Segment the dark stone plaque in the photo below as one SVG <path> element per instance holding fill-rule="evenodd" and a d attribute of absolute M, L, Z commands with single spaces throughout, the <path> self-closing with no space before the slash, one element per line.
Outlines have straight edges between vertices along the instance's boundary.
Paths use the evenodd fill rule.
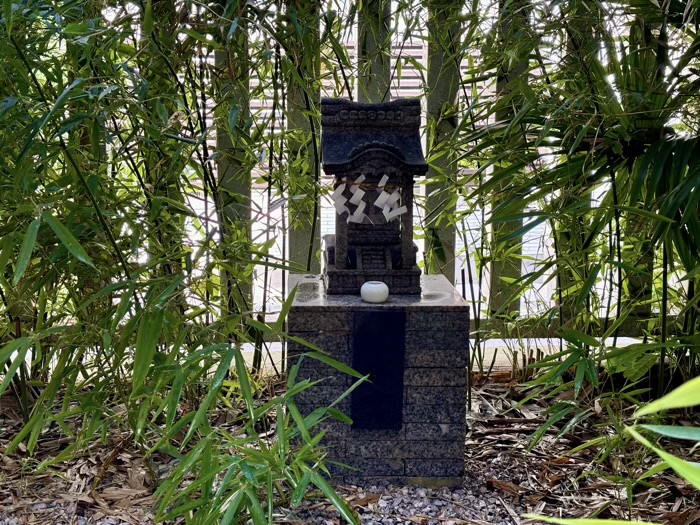
<path fill-rule="evenodd" d="M 361 373 L 370 375 L 369 381 L 359 386 L 351 395 L 351 414 L 354 429 L 391 430 L 400 430 L 402 425 L 405 351 L 405 330 L 406 314 L 405 310 L 363 309 L 354 312 L 351 342 L 352 366 Z"/>

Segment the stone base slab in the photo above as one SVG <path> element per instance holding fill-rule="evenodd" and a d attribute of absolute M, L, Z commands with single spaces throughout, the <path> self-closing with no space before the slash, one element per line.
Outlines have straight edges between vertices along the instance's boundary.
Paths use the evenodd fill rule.
<path fill-rule="evenodd" d="M 401 309 L 405 311 L 405 351 L 403 369 L 403 400 L 400 429 L 359 429 L 335 420 L 325 421 L 313 430 L 325 429 L 326 433 L 323 443 L 328 443 L 327 464 L 334 480 L 340 483 L 369 483 L 379 480 L 402 484 L 417 484 L 430 487 L 455 487 L 461 484 L 464 471 L 464 445 L 466 430 L 467 375 L 469 327 L 469 308 L 443 276 L 422 276 L 421 281 L 422 295 L 391 295 L 387 302 L 379 305 L 363 303 L 358 294 L 326 295 L 322 277 L 307 275 L 290 279 L 290 285 L 298 289 L 288 317 L 289 334 L 299 339 L 287 345 L 289 364 L 298 363 L 302 355 L 312 349 L 299 341 L 306 341 L 346 365 L 353 366 L 353 320 L 357 311 L 380 309 Z M 354 379 L 317 360 L 303 357 L 296 381 L 308 379 L 322 382 L 294 397 L 300 412 L 305 415 L 322 406 L 327 406 L 340 396 L 354 383 Z M 335 407 L 352 417 L 352 405 L 349 396 Z"/>

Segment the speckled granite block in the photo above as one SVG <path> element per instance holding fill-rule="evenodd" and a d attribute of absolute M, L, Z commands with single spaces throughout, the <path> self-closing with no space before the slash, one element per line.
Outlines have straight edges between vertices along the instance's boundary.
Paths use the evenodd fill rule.
<path fill-rule="evenodd" d="M 456 423 L 405 423 L 406 437 L 406 441 L 423 440 L 427 440 L 432 439 L 438 441 L 446 441 L 463 439 L 466 431 L 464 424 Z"/>
<path fill-rule="evenodd" d="M 310 332 L 306 333 L 298 332 L 300 338 L 321 350 L 333 355 L 336 359 L 348 359 L 350 355 L 349 350 L 350 347 L 349 332 L 331 332 L 325 331 L 323 332 Z M 316 350 L 299 342 L 291 341 L 287 345 L 287 350 L 290 357 L 300 354 Z"/>
<path fill-rule="evenodd" d="M 354 382 L 354 378 L 331 367 L 324 365 L 325 366 L 311 367 L 302 366 L 297 377 L 297 382 L 307 379 L 313 381 L 322 381 L 318 385 L 327 386 L 337 386 L 347 390 Z"/>
<path fill-rule="evenodd" d="M 344 442 L 349 429 L 348 425 L 336 419 L 329 417 L 315 424 L 312 428 L 312 434 L 316 434 L 322 431 L 326 431 L 326 440 L 341 440 Z"/>
<path fill-rule="evenodd" d="M 468 330 L 469 323 L 469 319 L 465 317 L 464 312 L 445 310 L 440 311 L 436 309 L 435 311 L 418 310 L 408 311 L 407 320 L 407 331 L 418 330 L 424 330 L 429 327 L 433 330 L 460 331 Z"/>
<path fill-rule="evenodd" d="M 320 331 L 327 332 L 337 332 L 347 330 L 352 322 L 352 316 L 350 312 L 336 311 L 329 311 L 327 312 L 317 312 L 312 316 L 298 316 L 290 315 L 288 321 L 288 329 L 290 333 L 303 332 L 312 332 L 316 333 Z M 296 335 L 306 339 L 302 334 L 294 334 Z"/>
<path fill-rule="evenodd" d="M 391 295 L 387 302 L 379 305 L 363 303 L 356 295 L 325 295 L 322 280 L 317 276 L 301 276 L 290 279 L 290 286 L 299 285 L 288 319 L 290 336 L 303 338 L 327 352 L 329 356 L 352 367 L 354 345 L 353 326 L 355 312 L 375 310 L 405 310 L 405 345 L 401 426 L 399 430 L 354 428 L 334 420 L 325 421 L 317 428 L 327 430 L 325 439 L 335 444 L 329 449 L 328 462 L 346 463 L 350 468 L 333 464 L 329 469 L 334 479 L 342 483 L 369 483 L 373 480 L 404 484 L 415 483 L 431 486 L 458 486 L 462 477 L 466 414 L 469 308 L 443 276 L 421 276 L 422 295 Z M 304 358 L 300 366 L 298 379 L 326 379 L 321 384 L 301 393 L 295 399 L 302 414 L 308 414 L 318 407 L 329 404 L 353 383 L 352 379 L 315 360 Z M 289 343 L 288 348 L 289 365 L 295 362 L 309 349 L 300 343 Z M 349 396 L 338 407 L 350 415 L 351 400 Z"/>
<path fill-rule="evenodd" d="M 319 384 L 310 388 L 306 389 L 295 396 L 294 401 L 301 405 L 313 406 L 317 407 L 322 406 L 328 406 L 343 394 L 346 390 L 341 386 L 327 386 L 323 384 Z M 303 374 L 301 370 L 299 374 Z"/>
<path fill-rule="evenodd" d="M 354 485 L 366 487 L 374 485 L 384 486 L 393 485 L 403 485 L 410 484 L 423 485 L 417 477 L 416 479 L 416 483 L 411 483 L 406 476 L 370 476 L 363 474 L 351 473 L 343 477 L 343 483 L 346 485 Z M 445 484 L 441 483 L 434 486 L 436 487 L 459 487 L 462 483 L 462 478 L 458 478 L 457 483 L 452 482 L 452 484 Z"/>
<path fill-rule="evenodd" d="M 370 441 L 381 440 L 389 440 L 393 439 L 400 440 L 405 440 L 405 429 L 403 428 L 396 430 L 388 430 L 382 429 L 378 430 L 360 429 L 353 428 L 349 438 L 349 439 L 353 439 Z"/>
<path fill-rule="evenodd" d="M 462 403 L 466 404 L 465 398 L 466 394 L 466 383 L 464 387 L 405 387 L 405 402 L 409 404 L 426 404 L 440 402 L 450 405 L 460 404 Z M 439 395 L 435 392 L 439 390 Z"/>
<path fill-rule="evenodd" d="M 404 423 L 457 423 L 465 421 L 466 407 L 461 404 L 406 404 L 404 407 Z"/>
<path fill-rule="evenodd" d="M 303 403 L 295 402 L 298 409 L 303 416 L 307 416 L 308 415 L 320 406 L 318 403 Z M 349 414 L 350 408 L 349 401 L 344 400 L 334 407 L 346 415 Z M 348 426 L 343 424 L 339 423 L 341 425 L 345 425 L 341 428 L 345 429 L 349 428 Z M 331 418 L 332 422 L 337 420 Z"/>
<path fill-rule="evenodd" d="M 334 468 L 329 468 L 332 474 L 342 475 L 341 476 L 365 474 L 375 476 L 406 476 L 406 460 L 397 458 L 363 458 L 346 456 L 345 462 L 350 468 L 334 465 Z"/>
<path fill-rule="evenodd" d="M 436 477 L 442 477 L 463 476 L 465 467 L 463 458 L 457 459 L 406 459 L 405 471 L 407 476 Z"/>
<path fill-rule="evenodd" d="M 464 456 L 464 446 L 460 439 L 447 442 L 443 441 L 437 442 L 435 440 L 419 441 L 410 441 L 406 443 L 402 455 L 409 459 L 454 459 L 461 460 Z"/>
<path fill-rule="evenodd" d="M 357 439 L 348 439 L 346 442 L 346 454 L 351 458 L 382 458 L 391 457 L 402 459 L 407 456 L 405 456 L 404 440 L 391 440 L 369 441 Z"/>
<path fill-rule="evenodd" d="M 322 446 L 329 454 L 331 456 L 338 459 L 346 457 L 346 444 L 344 440 L 333 440 L 325 439 L 322 444 Z"/>
<path fill-rule="evenodd" d="M 420 330 L 416 331 L 407 331 L 406 336 L 406 367 L 435 367 L 466 368 L 468 360 L 466 351 L 456 352 L 456 348 L 466 348 L 468 341 L 468 330 L 458 331 L 454 330 L 444 331 Z"/>
<path fill-rule="evenodd" d="M 404 385 L 409 386 L 430 386 L 441 387 L 464 386 L 467 382 L 467 370 L 460 368 L 406 368 L 404 374 Z"/>

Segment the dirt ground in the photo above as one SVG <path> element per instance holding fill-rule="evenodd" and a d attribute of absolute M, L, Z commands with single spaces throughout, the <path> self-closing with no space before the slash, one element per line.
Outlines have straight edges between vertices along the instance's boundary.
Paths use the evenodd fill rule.
<path fill-rule="evenodd" d="M 339 492 L 365 523 L 414 523 L 418 524 L 535 523 L 521 515 L 525 513 L 565 517 L 590 517 L 643 520 L 672 525 L 700 524 L 700 495 L 670 469 L 646 481 L 639 477 L 659 461 L 631 440 L 624 440 L 623 449 L 604 450 L 619 436 L 605 419 L 604 407 L 598 401 L 592 404 L 581 423 L 571 431 L 560 421 L 543 430 L 557 403 L 567 403 L 566 395 L 551 399 L 541 396 L 522 403 L 526 393 L 518 389 L 509 372 L 496 372 L 486 381 L 474 381 L 465 447 L 465 486 L 452 492 L 428 491 L 420 488 L 384 487 L 338 487 Z M 35 455 L 29 455 L 23 446 L 11 455 L 0 457 L 0 525 L 97 524 L 109 525 L 153 523 L 155 479 L 165 476 L 174 463 L 166 461 L 149 463 L 127 433 L 113 433 L 104 444 L 94 444 L 75 456 L 56 462 L 57 457 L 72 441 L 51 427 L 40 439 Z M 342 522 L 329 503 L 312 495 L 299 509 L 280 507 L 275 514 L 278 523 L 321 523 L 325 525 Z M 11 394 L 0 397 L 0 452 L 22 426 L 16 404 Z M 684 442 L 663 440 L 663 447 L 690 461 L 700 461 L 700 453 Z M 530 449 L 532 438 L 539 430 L 542 438 Z M 595 445 L 587 446 L 592 438 L 606 436 Z M 677 424 L 699 424 L 695 421 L 679 420 Z M 471 511 L 484 507 L 480 514 Z"/>

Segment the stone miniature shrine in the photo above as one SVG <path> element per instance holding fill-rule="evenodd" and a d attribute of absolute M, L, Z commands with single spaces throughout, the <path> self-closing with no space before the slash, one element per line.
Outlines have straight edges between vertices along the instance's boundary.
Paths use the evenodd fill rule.
<path fill-rule="evenodd" d="M 337 406 L 354 420 L 352 425 L 330 422 L 324 442 L 329 449 L 329 459 L 347 466 L 333 465 L 333 478 L 344 483 L 383 480 L 398 483 L 456 486 L 463 482 L 469 324 L 469 308 L 445 276 L 422 276 L 416 262 L 416 248 L 413 242 L 413 178 L 428 171 L 420 143 L 420 105 L 418 100 L 401 100 L 380 104 L 357 104 L 345 100 L 322 100 L 322 150 L 324 171 L 335 176 L 336 235 L 324 238 L 324 275 L 290 276 L 290 287 L 296 286 L 296 295 L 288 317 L 288 333 L 311 343 L 370 378 Z M 316 360 L 304 358 L 297 379 L 324 379 L 320 384 L 295 398 L 303 415 L 332 403 L 352 385 L 354 379 Z M 389 285 L 389 299 L 380 305 L 363 302 L 359 293 L 363 282 L 379 280 Z M 291 366 L 309 349 L 298 343 L 289 343 L 288 354 Z"/>
<path fill-rule="evenodd" d="M 322 106 L 322 159 L 325 173 L 335 177 L 334 205 L 337 213 L 336 234 L 324 237 L 326 290 L 328 294 L 358 294 L 363 283 L 373 280 L 381 280 L 387 284 L 392 294 L 420 294 L 420 270 L 416 263 L 416 247 L 413 241 L 413 194 L 414 176 L 426 174 L 427 166 L 422 151 L 419 131 L 421 117 L 419 100 L 409 99 L 380 104 L 354 104 L 343 100 L 325 99 Z"/>

